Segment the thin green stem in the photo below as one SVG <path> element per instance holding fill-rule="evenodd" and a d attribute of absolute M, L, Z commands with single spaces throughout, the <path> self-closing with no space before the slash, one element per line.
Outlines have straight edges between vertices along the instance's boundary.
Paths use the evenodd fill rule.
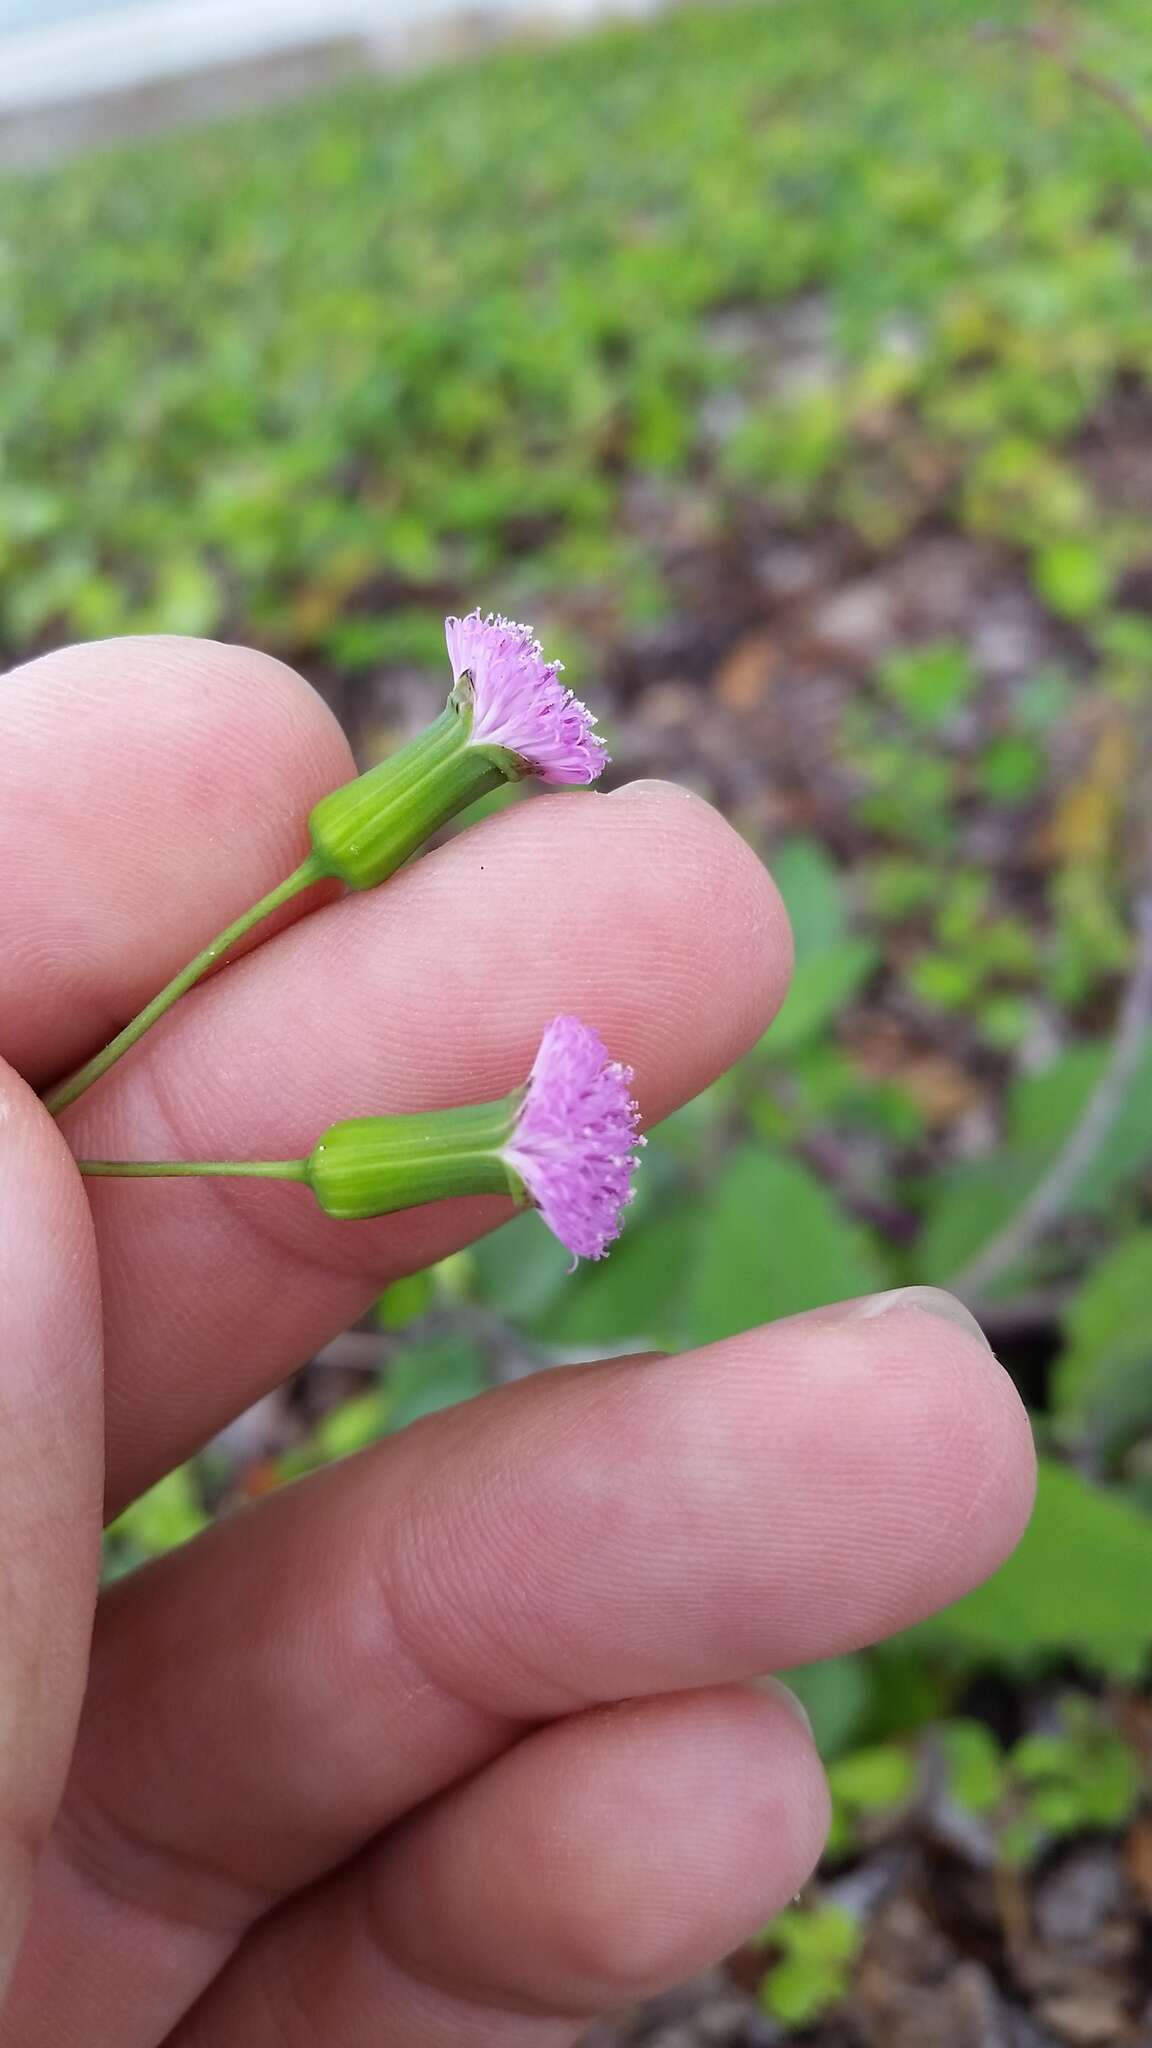
<path fill-rule="evenodd" d="M 138 1178 L 165 1177 L 249 1177 L 303 1181 L 307 1179 L 307 1162 L 303 1160 L 282 1161 L 230 1162 L 176 1161 L 152 1162 L 94 1160 L 81 1160 L 76 1163 L 81 1174 L 88 1177 L 115 1177 Z"/>
<path fill-rule="evenodd" d="M 237 942 L 265 918 L 324 876 L 328 870 L 314 852 L 289 876 L 221 932 L 170 981 L 107 1046 L 44 1098 L 48 1110 L 55 1116 L 79 1098 L 135 1045 L 187 990 L 224 959 Z"/>

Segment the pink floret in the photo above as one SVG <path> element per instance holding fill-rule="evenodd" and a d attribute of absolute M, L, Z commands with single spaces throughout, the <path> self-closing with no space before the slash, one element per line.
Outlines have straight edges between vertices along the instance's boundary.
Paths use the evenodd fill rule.
<path fill-rule="evenodd" d="M 504 1154 L 553 1232 L 576 1258 L 599 1259 L 620 1231 L 623 1211 L 631 1200 L 638 1147 L 646 1141 L 638 1134 L 638 1109 L 630 1094 L 632 1070 L 611 1059 L 599 1036 L 573 1016 L 559 1016 L 546 1029 L 533 1066 L 518 1123 Z"/>
<path fill-rule="evenodd" d="M 562 664 L 546 662 L 530 628 L 494 614 L 483 618 L 478 610 L 463 618 L 447 617 L 444 627 L 455 683 L 467 672 L 474 688 L 473 743 L 500 746 L 528 761 L 540 779 L 559 784 L 592 783 L 610 759 L 602 741 L 594 734 L 595 718 L 559 679 Z"/>

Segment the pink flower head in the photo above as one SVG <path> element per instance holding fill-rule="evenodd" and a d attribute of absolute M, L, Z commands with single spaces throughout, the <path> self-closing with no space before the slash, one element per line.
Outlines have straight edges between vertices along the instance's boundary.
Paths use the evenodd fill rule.
<path fill-rule="evenodd" d="M 637 1148 L 646 1141 L 637 1133 L 638 1109 L 630 1094 L 632 1070 L 611 1059 L 599 1036 L 573 1016 L 559 1016 L 547 1027 L 536 1055 L 515 1129 L 503 1153 L 550 1228 L 576 1259 L 602 1257 L 621 1227 L 622 1212 L 631 1200 Z"/>
<path fill-rule="evenodd" d="M 595 718 L 559 679 L 562 664 L 546 662 L 530 627 L 491 614 L 485 619 L 477 609 L 464 618 L 448 617 L 444 625 L 455 684 L 467 673 L 471 679 L 474 695 L 472 744 L 498 746 L 526 760 L 542 780 L 559 784 L 592 783 L 610 759 L 602 742 L 594 733 Z"/>

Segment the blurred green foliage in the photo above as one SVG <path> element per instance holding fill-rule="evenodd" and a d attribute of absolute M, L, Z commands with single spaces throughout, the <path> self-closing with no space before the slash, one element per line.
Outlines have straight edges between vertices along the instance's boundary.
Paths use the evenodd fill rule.
<path fill-rule="evenodd" d="M 828 1854 L 833 1863 L 852 1855 L 870 1835 L 878 1839 L 893 1827 L 908 1808 L 929 1799 L 970 1817 L 994 1859 L 1005 1865 L 1028 1863 L 1068 1834 L 1121 1829 L 1139 1806 L 1144 1788 L 1138 1758 L 1106 1706 L 1080 1694 L 1069 1693 L 1056 1702 L 1045 1726 L 1027 1733 L 1003 1749 L 983 1722 L 964 1718 L 941 1720 L 916 1744 L 890 1742 L 862 1749 L 833 1764 L 829 1773 L 834 1807 Z"/>
<path fill-rule="evenodd" d="M 936 1840 L 956 1826 L 960 1837 L 984 1865 L 1010 1871 L 1027 1867 L 1068 1836 L 1121 1829 L 1136 1814 L 1144 1787 L 1132 1744 L 1103 1705 L 1072 1692 L 1054 1703 L 1046 1723 L 1003 1748 L 983 1722 L 970 1719 L 942 1720 L 915 1744 L 890 1742 L 863 1749 L 833 1765 L 829 1774 L 834 1807 L 826 1861 L 831 1877 L 845 1860 L 896 1833 L 911 1812 L 928 1822 Z M 859 1916 L 817 1888 L 803 1904 L 791 1906 L 767 1924 L 757 1943 L 773 1957 L 761 1980 L 760 1997 L 767 2012 L 789 2027 L 802 2028 L 846 1997 L 865 1932 Z"/>
<path fill-rule="evenodd" d="M 573 592 L 592 592 L 624 623 L 649 619 L 664 603 L 660 568 L 623 517 L 634 476 L 709 482 L 711 515 L 750 490 L 802 520 L 835 518 L 890 546 L 930 505 L 1028 552 L 1045 602 L 1090 629 L 1147 541 L 1142 519 L 1098 496 L 1067 450 L 1118 379 L 1143 377 L 1152 351 L 1144 285 L 1152 170 L 1138 134 L 1045 63 L 972 34 L 989 12 L 984 0 L 784 0 L 677 14 L 653 34 L 621 27 L 550 54 L 511 50 L 463 68 L 78 163 L 0 190 L 1 636 L 16 654 L 41 641 L 130 630 L 242 633 L 342 668 L 437 657 L 441 594 L 519 590 L 572 613 Z M 1086 19 L 1094 53 L 1135 91 L 1152 63 L 1140 0 L 1102 0 Z M 894 665 L 887 684 L 918 720 L 939 723 L 968 686 L 955 649 L 918 672 Z M 781 312 L 808 295 L 823 339 L 815 361 L 791 377 Z M 1029 18 L 1021 0 L 994 10 L 1003 26 Z"/>
<path fill-rule="evenodd" d="M 153 1557 L 188 1541 L 208 1525 L 209 1519 L 202 1497 L 200 1476 L 193 1464 L 175 1468 L 121 1513 L 105 1532 L 105 1578 L 115 1578 Z"/>
<path fill-rule="evenodd" d="M 760 0 L 594 35 L 554 56 L 529 50 L 96 159 L 0 189 L 0 649 L 13 659 L 68 638 L 151 629 L 253 639 L 332 679 L 440 661 L 441 613 L 478 599 L 531 615 L 569 655 L 649 630 L 673 604 L 667 557 L 635 514 L 638 483 L 677 503 L 701 547 L 750 514 L 780 532 L 848 534 L 866 562 L 883 563 L 925 528 L 981 541 L 1021 580 L 1063 653 L 999 693 L 966 641 L 948 636 L 886 654 L 847 704 L 837 740 L 850 845 L 806 831 L 770 851 L 798 938 L 796 981 L 777 1024 L 741 1067 L 656 1134 L 631 1226 L 605 1267 L 566 1277 L 564 1257 L 532 1217 L 386 1296 L 380 1312 L 389 1374 L 281 1459 L 273 1483 L 355 1448 L 485 1384 L 509 1327 L 530 1363 L 703 1341 L 850 1293 L 957 1278 L 1030 1198 L 1082 1117 L 1109 1059 L 1107 1035 L 1132 958 L 1130 828 L 1152 668 L 1148 523 L 1119 472 L 1091 459 L 1101 431 L 1149 407 L 1152 157 L 1133 126 L 1036 53 L 973 33 L 993 10 L 1002 28 L 1029 20 L 1023 0 Z M 1043 1296 L 1062 1348 L 1030 1386 L 1045 1454 L 1037 1519 L 1018 1555 L 993 1582 L 897 1646 L 794 1674 L 828 1749 L 845 1757 L 839 1809 L 854 1827 L 908 1728 L 948 1712 L 973 1667 L 1032 1668 L 1064 1659 L 1130 1680 L 1146 1665 L 1152 1604 L 1152 1038 L 1122 1108 L 1048 1234 L 993 1288 L 993 1310 Z M 851 1953 L 844 1929 L 796 1918 L 764 1993 L 775 2015 L 798 2019 L 835 1996 Z M 1152 92 L 1145 0 L 1098 0 L 1077 19 L 1078 53 L 1137 96 Z M 109 1555 L 120 1570 L 201 1526 L 203 1479 L 185 1470 L 166 1480 L 115 1525 Z M 1070 1771 L 1036 1749 L 1008 1767 L 1035 1788 L 1023 1821 L 1058 1829 Z M 934 1061 L 879 1057 L 863 1027 L 879 1002 L 944 1046 Z M 968 1790 L 996 1774 L 954 1731 L 949 1753 Z M 994 1119 L 996 1144 L 973 1142 L 964 1117 Z"/>

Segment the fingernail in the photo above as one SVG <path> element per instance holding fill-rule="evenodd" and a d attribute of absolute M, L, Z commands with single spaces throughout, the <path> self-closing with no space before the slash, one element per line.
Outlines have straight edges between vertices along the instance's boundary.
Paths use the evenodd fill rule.
<path fill-rule="evenodd" d="M 959 1327 L 989 1348 L 988 1340 L 976 1317 L 957 1297 L 940 1288 L 924 1285 L 913 1285 L 873 1295 L 854 1304 L 848 1311 L 847 1320 L 874 1320 L 896 1309 L 914 1308 Z"/>
<path fill-rule="evenodd" d="M 765 1675 L 752 1681 L 757 1689 L 777 1699 L 801 1726 L 811 1739 L 813 1733 L 811 1720 L 801 1700 L 788 1686 L 775 1676 Z"/>

